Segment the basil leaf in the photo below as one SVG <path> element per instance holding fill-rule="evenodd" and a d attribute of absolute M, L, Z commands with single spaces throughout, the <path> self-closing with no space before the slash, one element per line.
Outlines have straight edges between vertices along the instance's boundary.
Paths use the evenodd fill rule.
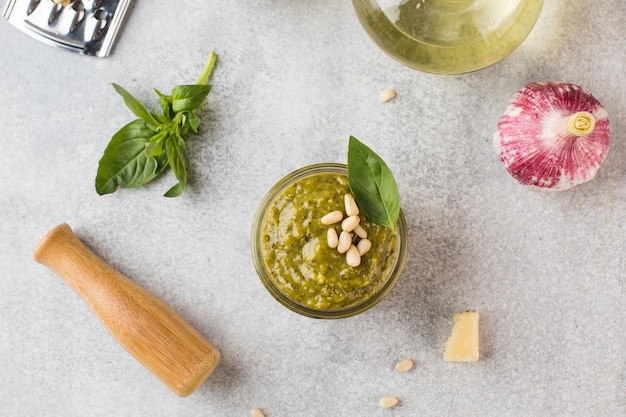
<path fill-rule="evenodd" d="M 184 112 L 183 127 L 192 131 L 193 133 L 198 134 L 198 130 L 201 119 L 193 112 Z"/>
<path fill-rule="evenodd" d="M 151 157 L 149 156 L 155 157 L 161 155 L 164 151 L 164 144 L 165 140 L 169 132 L 163 131 L 155 135 L 150 138 L 146 146 L 146 156 Z"/>
<path fill-rule="evenodd" d="M 112 84 L 117 93 L 123 98 L 126 105 L 135 115 L 149 124 L 158 125 L 158 123 L 150 112 L 146 109 L 144 105 L 131 95 L 130 93 L 120 86 L 112 82 Z"/>
<path fill-rule="evenodd" d="M 171 120 L 172 116 L 172 100 L 171 96 L 168 96 L 164 94 L 155 88 L 154 90 L 159 97 L 159 100 L 160 106 L 162 110 L 163 115 L 170 120 Z"/>
<path fill-rule="evenodd" d="M 391 171 L 381 157 L 353 136 L 350 136 L 348 150 L 348 179 L 351 190 L 358 205 L 372 222 L 389 228 L 395 232 L 395 227 L 400 213 L 400 200 L 399 193 L 395 179 Z"/>
<path fill-rule="evenodd" d="M 172 135 L 176 141 L 176 144 L 181 151 L 182 152 L 186 150 L 186 144 L 183 137 L 180 134 L 177 129 L 173 129 L 172 134 Z"/>
<path fill-rule="evenodd" d="M 172 103 L 172 110 L 177 113 L 184 111 L 193 111 L 200 107 L 200 106 L 211 90 L 211 85 L 200 85 L 196 84 L 194 85 L 180 85 L 173 88 L 171 93 Z"/>
<path fill-rule="evenodd" d="M 171 120 L 170 118 L 163 115 L 157 114 L 159 113 L 155 113 L 153 114 L 154 118 L 161 124 L 156 128 L 157 132 L 159 128 L 163 126 L 161 125 L 167 124 L 171 122 Z"/>
<path fill-rule="evenodd" d="M 183 193 L 184 189 L 180 183 L 177 183 L 167 191 L 164 195 L 164 197 L 175 197 L 179 196 Z"/>
<path fill-rule="evenodd" d="M 145 150 L 146 156 L 150 157 L 154 157 L 158 156 L 162 154 L 164 150 L 164 146 L 163 141 L 159 141 L 155 142 L 149 142 L 147 145 Z"/>
<path fill-rule="evenodd" d="M 150 181 L 163 170 L 168 160 L 164 156 L 156 157 L 147 157 L 146 152 L 146 146 L 153 134 L 152 130 L 147 126 L 145 121 L 138 119 L 121 128 L 112 138 L 100 159 L 95 183 L 96 191 L 101 195 L 111 193 L 121 187 L 130 188 L 140 186 Z"/>
<path fill-rule="evenodd" d="M 177 132 L 173 135 L 168 136 L 165 142 L 165 149 L 168 162 L 175 176 L 178 180 L 179 183 L 166 192 L 165 197 L 174 197 L 180 195 L 186 187 L 187 181 L 186 160 L 184 154 L 184 148 L 180 146 L 181 141 L 184 147 L 184 141 Z"/>
<path fill-rule="evenodd" d="M 161 141 L 166 137 L 167 137 L 169 133 L 166 131 L 160 131 L 160 132 L 154 135 L 149 138 L 149 142 L 154 142 Z"/>

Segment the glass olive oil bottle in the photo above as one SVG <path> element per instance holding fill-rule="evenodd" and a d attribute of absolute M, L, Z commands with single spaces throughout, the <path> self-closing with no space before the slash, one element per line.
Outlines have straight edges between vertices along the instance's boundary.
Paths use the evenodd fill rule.
<path fill-rule="evenodd" d="M 543 0 L 352 0 L 357 17 L 371 39 L 384 51 L 393 58 L 408 66 L 422 71 L 441 74 L 456 74 L 469 72 L 484 68 L 501 60 L 515 50 L 530 32 L 537 20 L 543 4 Z"/>

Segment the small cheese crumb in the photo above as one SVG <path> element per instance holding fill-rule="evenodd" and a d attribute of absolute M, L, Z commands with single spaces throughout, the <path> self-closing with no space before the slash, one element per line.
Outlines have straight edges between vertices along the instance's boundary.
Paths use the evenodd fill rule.
<path fill-rule="evenodd" d="M 446 362 L 476 362 L 479 358 L 479 313 L 475 310 L 456 313 L 453 318 L 454 323 L 451 334 L 446 343 L 443 357 Z"/>

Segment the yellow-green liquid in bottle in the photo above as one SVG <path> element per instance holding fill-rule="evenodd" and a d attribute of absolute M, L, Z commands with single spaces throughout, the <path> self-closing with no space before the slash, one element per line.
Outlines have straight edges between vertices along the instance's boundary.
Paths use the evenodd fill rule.
<path fill-rule="evenodd" d="M 484 68 L 501 60 L 515 50 L 531 31 L 541 11 L 543 0 L 353 0 L 353 6 L 360 22 L 372 40 L 385 52 L 398 61 L 410 67 L 423 71 L 442 74 L 456 74 L 469 72 Z"/>

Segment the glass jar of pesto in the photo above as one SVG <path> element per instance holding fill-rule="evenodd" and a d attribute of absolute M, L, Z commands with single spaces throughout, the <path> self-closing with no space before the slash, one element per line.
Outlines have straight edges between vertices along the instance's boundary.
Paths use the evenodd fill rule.
<path fill-rule="evenodd" d="M 284 306 L 297 313 L 307 317 L 333 319 L 352 316 L 371 308 L 386 296 L 394 286 L 402 272 L 407 257 L 407 227 L 401 211 L 394 233 L 388 228 L 374 224 L 361 212 L 358 216 L 371 244 L 371 249 L 363 255 L 359 266 L 348 266 L 345 254 L 330 246 L 327 241 L 328 228 L 334 228 L 341 233 L 341 223 L 328 225 L 321 222 L 321 218 L 330 212 L 344 209 L 344 196 L 350 192 L 347 177 L 347 166 L 342 164 L 325 163 L 307 166 L 288 174 L 272 187 L 262 200 L 254 217 L 251 242 L 253 262 L 261 281 L 270 294 Z M 353 238 L 355 246 L 359 238 L 354 234 Z"/>

